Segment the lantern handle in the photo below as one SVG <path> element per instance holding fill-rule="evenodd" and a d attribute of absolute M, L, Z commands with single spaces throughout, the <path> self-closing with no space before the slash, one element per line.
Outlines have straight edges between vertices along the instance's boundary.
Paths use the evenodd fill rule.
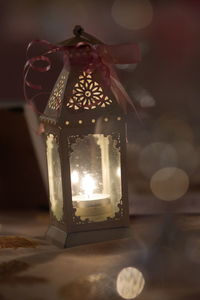
<path fill-rule="evenodd" d="M 80 37 L 82 36 L 83 37 L 87 39 L 89 39 L 87 40 L 95 43 L 103 44 L 104 43 L 92 35 L 84 31 L 84 30 L 80 25 L 76 25 L 74 28 L 73 32 L 76 37 L 78 35 Z"/>
<path fill-rule="evenodd" d="M 64 46 L 70 46 L 80 42 L 80 38 L 82 40 L 83 39 L 88 42 L 95 44 L 103 44 L 103 42 L 98 39 L 90 34 L 85 32 L 83 28 L 79 25 L 76 25 L 73 30 L 75 37 L 68 39 L 58 43 L 59 45 Z"/>
<path fill-rule="evenodd" d="M 76 25 L 73 30 L 74 35 L 77 36 L 81 36 L 84 32 L 83 26 L 82 28 L 80 25 Z"/>

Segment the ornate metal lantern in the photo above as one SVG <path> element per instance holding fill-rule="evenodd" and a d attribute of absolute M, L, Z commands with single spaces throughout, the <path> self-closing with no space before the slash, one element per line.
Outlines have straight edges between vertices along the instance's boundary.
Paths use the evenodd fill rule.
<path fill-rule="evenodd" d="M 88 34 L 81 33 L 74 38 L 67 41 L 67 53 L 69 60 L 70 69 L 65 65 L 60 74 L 54 87 L 41 120 L 44 125 L 44 131 L 46 143 L 50 201 L 50 225 L 46 236 L 58 245 L 68 247 L 80 244 L 103 241 L 127 236 L 129 219 L 126 167 L 126 122 L 124 112 L 117 102 L 110 86 L 105 83 L 105 72 L 101 70 L 102 64 L 95 69 L 91 63 L 91 55 L 94 59 L 93 45 L 100 43 L 95 39 L 90 39 Z"/>

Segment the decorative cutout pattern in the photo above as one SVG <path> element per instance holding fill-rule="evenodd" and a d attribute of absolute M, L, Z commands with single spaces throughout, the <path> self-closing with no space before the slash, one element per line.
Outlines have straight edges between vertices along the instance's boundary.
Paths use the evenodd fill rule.
<path fill-rule="evenodd" d="M 68 107 L 75 110 L 84 109 L 96 109 L 97 107 L 101 107 L 103 108 L 112 103 L 112 101 L 108 96 L 104 96 L 103 91 L 100 85 L 95 81 L 93 81 L 91 74 L 87 74 L 86 72 L 83 72 L 83 74 L 79 76 L 79 80 L 75 85 L 73 91 L 73 96 L 70 98 L 68 104 L 67 102 L 67 107 Z"/>
<path fill-rule="evenodd" d="M 73 222 L 74 223 L 78 225 L 86 224 L 90 223 L 92 221 L 89 222 L 89 219 L 82 220 L 81 217 L 76 215 L 76 208 L 73 208 L 72 214 Z"/>
<path fill-rule="evenodd" d="M 54 110 L 58 110 L 60 107 L 62 100 L 63 95 L 64 93 L 65 81 L 66 77 L 65 75 L 61 75 L 61 77 L 59 81 L 57 83 L 54 89 L 50 98 L 49 103 L 48 105 L 50 109 Z"/>

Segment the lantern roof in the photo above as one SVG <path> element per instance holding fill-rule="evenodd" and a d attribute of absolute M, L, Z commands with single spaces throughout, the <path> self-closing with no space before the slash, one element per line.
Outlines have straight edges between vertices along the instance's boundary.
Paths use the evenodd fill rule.
<path fill-rule="evenodd" d="M 76 26 L 74 30 L 75 37 L 59 43 L 59 46 L 63 47 L 64 66 L 53 88 L 47 104 L 44 113 L 41 117 L 42 121 L 48 120 L 60 124 L 69 120 L 87 116 L 96 117 L 103 114 L 116 114 L 122 113 L 122 109 L 117 102 L 110 84 L 110 75 L 114 76 L 115 74 L 111 65 L 105 63 L 102 58 L 96 50 L 96 45 L 104 44 L 96 38 L 85 32 L 83 30 L 80 26 Z"/>

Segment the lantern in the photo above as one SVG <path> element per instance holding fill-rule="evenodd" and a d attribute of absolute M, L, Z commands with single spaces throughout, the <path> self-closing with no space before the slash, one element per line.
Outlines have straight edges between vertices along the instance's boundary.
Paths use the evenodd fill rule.
<path fill-rule="evenodd" d="M 48 171 L 50 204 L 50 224 L 47 234 L 48 239 L 63 247 L 68 247 L 81 244 L 98 242 L 127 236 L 129 223 L 129 215 L 127 191 L 126 160 L 126 122 L 124 112 L 117 102 L 115 97 L 107 81 L 105 69 L 101 63 L 94 69 L 94 50 L 93 45 L 98 43 L 97 39 L 88 38 L 89 34 L 78 34 L 73 38 L 66 42 L 69 62 L 64 66 L 53 89 L 41 120 L 43 124 L 46 143 L 46 147 Z"/>

